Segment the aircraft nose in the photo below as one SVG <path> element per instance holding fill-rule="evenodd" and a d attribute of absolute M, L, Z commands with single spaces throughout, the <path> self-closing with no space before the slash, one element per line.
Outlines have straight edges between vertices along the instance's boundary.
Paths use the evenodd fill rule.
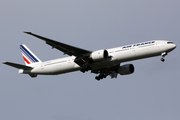
<path fill-rule="evenodd" d="M 172 48 L 175 49 L 176 48 L 176 44 L 173 44 Z"/>
<path fill-rule="evenodd" d="M 176 44 L 171 44 L 169 47 L 170 51 L 174 50 L 176 48 Z"/>

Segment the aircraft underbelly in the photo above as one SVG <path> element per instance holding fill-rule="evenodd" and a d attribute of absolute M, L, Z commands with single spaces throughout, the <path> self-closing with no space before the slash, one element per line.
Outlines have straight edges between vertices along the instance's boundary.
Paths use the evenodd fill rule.
<path fill-rule="evenodd" d="M 47 65 L 42 68 L 43 67 L 39 68 L 36 68 L 31 71 L 31 73 L 38 74 L 46 75 L 50 75 L 63 74 L 64 73 L 76 71 L 80 69 L 80 67 L 78 66 L 75 67 L 75 64 L 77 63 L 72 62 L 69 62 L 61 64 L 48 65 L 47 67 Z"/>

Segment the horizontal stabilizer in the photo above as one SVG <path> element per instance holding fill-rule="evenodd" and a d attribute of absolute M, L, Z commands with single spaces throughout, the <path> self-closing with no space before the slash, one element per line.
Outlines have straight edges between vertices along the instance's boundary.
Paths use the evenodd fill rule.
<path fill-rule="evenodd" d="M 4 62 L 2 63 L 10 66 L 13 67 L 20 69 L 28 70 L 33 68 L 28 66 L 27 66 L 15 63 L 9 62 Z"/>

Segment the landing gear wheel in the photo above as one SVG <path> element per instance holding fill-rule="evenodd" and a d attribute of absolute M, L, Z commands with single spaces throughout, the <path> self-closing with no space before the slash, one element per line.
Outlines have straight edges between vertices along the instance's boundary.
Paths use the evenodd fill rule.
<path fill-rule="evenodd" d="M 161 61 L 164 62 L 166 60 L 163 58 L 161 58 Z"/>
<path fill-rule="evenodd" d="M 85 67 L 80 70 L 80 71 L 84 73 L 92 69 L 90 68 L 92 67 L 87 66 Z"/>
<path fill-rule="evenodd" d="M 85 70 L 83 69 L 79 70 L 83 73 L 85 73 Z"/>
<path fill-rule="evenodd" d="M 102 79 L 104 78 L 102 74 L 100 77 L 99 75 L 100 79 Z"/>
<path fill-rule="evenodd" d="M 99 81 L 101 79 L 99 78 L 101 77 L 97 76 L 94 78 Z"/>
<path fill-rule="evenodd" d="M 162 63 L 163 62 L 166 60 L 164 58 L 167 54 L 168 53 L 165 52 L 161 53 L 162 58 L 161 59 Z"/>
<path fill-rule="evenodd" d="M 103 74 L 103 78 L 106 78 L 108 76 L 104 75 Z"/>
<path fill-rule="evenodd" d="M 100 75 L 95 77 L 95 79 L 99 81 L 99 80 L 107 77 L 108 76 L 104 74 L 100 74 Z"/>

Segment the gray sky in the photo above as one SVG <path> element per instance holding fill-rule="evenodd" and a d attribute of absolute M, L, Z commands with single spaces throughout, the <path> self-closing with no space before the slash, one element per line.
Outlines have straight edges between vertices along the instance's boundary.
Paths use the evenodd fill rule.
<path fill-rule="evenodd" d="M 19 44 L 25 44 L 43 61 L 64 57 L 63 53 L 57 50 L 53 49 L 42 41 L 23 33 L 23 31 L 28 31 L 72 45 L 86 49 L 91 50 L 105 49 L 150 40 L 160 39 L 173 41 L 178 47 L 166 57 L 166 60 L 163 64 L 160 60 L 161 56 L 152 58 L 129 62 L 135 65 L 135 73 L 127 76 L 120 76 L 116 79 L 111 79 L 108 77 L 99 82 L 94 79 L 95 74 L 77 72 L 54 76 L 39 76 L 33 79 L 26 75 L 18 74 L 18 70 L 2 64 L 0 66 L 1 71 L 0 74 L 1 78 L 0 83 L 0 119 L 5 120 L 84 120 L 121 120 L 119 119 L 128 120 L 179 120 L 180 116 L 180 79 L 179 75 L 180 59 L 179 53 L 180 35 L 179 33 L 180 29 L 180 14 L 179 0 L 87 0 L 86 1 L 80 0 L 53 0 L 37 0 L 26 1 L 20 0 L 0 0 L 0 38 L 1 42 L 0 47 L 0 61 L 9 61 L 24 64 L 19 48 Z"/>

